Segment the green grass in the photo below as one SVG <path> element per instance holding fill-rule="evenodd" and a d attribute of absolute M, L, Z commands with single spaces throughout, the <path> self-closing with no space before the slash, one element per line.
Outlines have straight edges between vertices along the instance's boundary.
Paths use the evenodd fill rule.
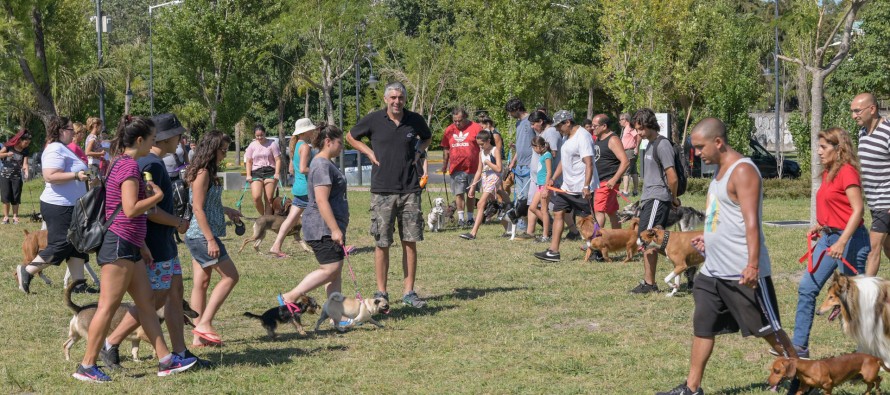
<path fill-rule="evenodd" d="M 394 298 L 392 314 L 381 317 L 384 330 L 364 326 L 340 335 L 323 325 L 321 332 L 301 339 L 290 326 L 280 328 L 280 341 L 268 341 L 258 322 L 241 316 L 244 311 L 259 313 L 276 304 L 274 294 L 294 287 L 306 273 L 318 267 L 313 257 L 289 241 L 284 249 L 295 258 L 285 261 L 250 252 L 236 253 L 241 239 L 231 231 L 224 241 L 243 277 L 214 323 L 227 344 L 223 349 L 194 351 L 220 365 L 216 370 L 189 372 L 168 378 L 156 378 L 154 361 L 134 363 L 125 357 L 126 375 L 114 374 L 114 383 L 98 386 L 78 382 L 69 377 L 83 353 L 83 340 L 72 349 L 72 362 L 64 361 L 61 348 L 72 313 L 63 305 L 62 268 L 50 268 L 45 272 L 57 282 L 49 288 L 37 279 L 32 284 L 33 295 L 22 295 L 14 286 L 11 268 L 20 261 L 21 229 L 38 229 L 38 223 L 0 226 L 6 280 L 0 290 L 0 330 L 4 344 L 0 349 L 0 393 L 134 392 L 169 393 L 544 393 L 641 394 L 671 388 L 684 380 L 688 366 L 693 300 L 686 294 L 670 299 L 661 295 L 633 296 L 626 293 L 642 278 L 642 264 L 598 264 L 582 262 L 577 242 L 565 242 L 560 264 L 539 263 L 531 254 L 544 248 L 541 244 L 502 240 L 500 226 L 483 226 L 477 241 L 459 240 L 457 230 L 427 235 L 421 244 L 417 290 L 431 305 L 423 310 L 410 309 L 395 301 L 401 289 L 400 247 L 394 245 L 389 289 Z M 769 394 L 764 385 L 771 360 L 765 342 L 736 334 L 719 337 L 703 383 L 708 394 Z M 796 260 L 804 251 L 804 229 L 765 228 L 781 313 L 787 328 L 792 328 L 798 278 L 803 267 Z M 363 248 L 351 258 L 363 296 L 374 292 L 372 238 L 367 234 L 369 193 L 349 192 L 352 215 L 349 242 Z M 821 357 L 853 350 L 854 343 L 842 335 L 839 326 L 817 316 L 811 339 L 815 356 Z M 767 200 L 764 210 L 765 220 L 805 219 L 810 205 L 804 200 Z M 24 195 L 23 214 L 32 211 L 43 184 L 31 183 Z M 703 196 L 685 196 L 684 204 L 703 208 Z M 863 385 L 845 385 L 838 393 L 861 393 Z M 240 192 L 230 191 L 224 195 L 226 205 L 233 205 Z M 657 279 L 666 276 L 669 264 L 660 261 Z M 345 270 L 344 293 L 354 292 Z M 189 269 L 185 274 L 187 296 L 192 287 Z M 149 357 L 151 348 L 143 342 L 141 356 Z M 80 303 L 95 300 L 94 296 L 77 295 Z M 308 316 L 302 321 L 309 327 L 318 316 Z M 270 234 L 261 247 L 265 252 L 272 242 Z M 311 295 L 321 300 L 324 292 L 316 289 Z M 181 258 L 188 262 L 187 250 L 181 246 Z M 254 216 L 252 207 L 245 206 L 245 215 Z"/>

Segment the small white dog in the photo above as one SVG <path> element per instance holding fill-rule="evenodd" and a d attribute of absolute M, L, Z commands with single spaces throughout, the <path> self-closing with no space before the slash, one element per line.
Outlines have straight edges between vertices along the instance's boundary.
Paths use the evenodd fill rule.
<path fill-rule="evenodd" d="M 434 206 L 431 211 L 428 215 L 428 219 L 427 223 L 431 232 L 438 232 L 442 229 L 443 225 L 445 210 L 445 199 L 439 197 L 434 200 Z"/>

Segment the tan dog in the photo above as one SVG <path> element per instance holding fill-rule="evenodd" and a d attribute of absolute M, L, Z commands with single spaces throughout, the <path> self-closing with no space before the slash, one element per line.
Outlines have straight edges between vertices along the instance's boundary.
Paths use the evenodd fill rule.
<path fill-rule="evenodd" d="M 593 232 L 595 222 L 592 215 L 578 219 L 577 225 L 579 231 L 588 244 L 585 255 L 585 261 L 589 261 L 593 251 L 598 249 L 602 254 L 604 260 L 608 262 L 613 262 L 607 253 L 626 250 L 626 257 L 622 263 L 630 262 L 634 256 L 637 249 L 637 238 L 639 222 L 639 218 L 633 218 L 630 223 L 632 225 L 627 229 L 598 229 L 595 235 Z"/>
<path fill-rule="evenodd" d="M 679 289 L 680 280 L 679 275 L 683 273 L 688 269 L 697 267 L 703 263 L 705 259 L 703 255 L 692 244 L 693 239 L 703 235 L 703 231 L 673 232 L 656 227 L 645 231 L 640 234 L 643 248 L 656 248 L 660 254 L 665 255 L 674 264 L 674 270 L 663 280 L 674 290 L 665 296 L 673 296 Z M 692 277 L 689 276 L 690 289 L 692 282 Z"/>
<path fill-rule="evenodd" d="M 36 257 L 39 251 L 45 249 L 47 246 L 47 230 L 40 230 L 30 233 L 25 229 L 23 229 L 25 237 L 22 246 L 22 250 L 23 256 L 22 263 L 26 265 L 33 261 Z M 44 274 L 40 271 L 39 276 L 47 285 L 51 285 L 52 281 Z"/>
<path fill-rule="evenodd" d="M 253 229 L 253 235 L 245 239 L 238 252 L 242 252 L 246 245 L 253 242 L 253 248 L 259 253 L 259 247 L 263 240 L 267 231 L 279 232 L 282 225 L 286 217 L 278 215 L 262 215 L 254 222 Z M 308 252 L 313 252 L 299 236 L 302 225 L 298 224 L 290 230 L 287 235 L 294 235 L 295 240 L 298 241 L 302 248 Z"/>
<path fill-rule="evenodd" d="M 323 305 L 319 320 L 317 322 L 314 330 L 318 331 L 320 324 L 328 318 L 332 319 L 335 329 L 341 332 L 345 332 L 345 328 L 340 326 L 340 321 L 344 318 L 352 319 L 354 325 L 368 322 L 382 329 L 383 325 L 376 321 L 371 317 L 375 314 L 380 313 L 388 314 L 389 310 L 389 305 L 386 299 L 380 298 L 359 300 L 352 298 L 347 298 L 342 294 L 334 291 Z"/>
<path fill-rule="evenodd" d="M 66 361 L 70 359 L 70 350 L 73 345 L 82 338 L 87 338 L 90 324 L 97 310 L 97 304 L 93 303 L 82 306 L 75 304 L 71 299 L 71 294 L 74 287 L 81 283 L 85 283 L 85 280 L 75 280 L 66 288 L 65 295 L 65 299 L 69 308 L 75 313 L 69 324 L 69 333 L 68 338 L 63 344 L 63 350 Z M 134 361 L 139 361 L 138 357 L 139 345 L 140 340 L 151 343 L 141 326 L 125 338 L 131 342 L 131 354 Z M 110 334 L 120 323 L 129 309 L 134 306 L 130 303 L 121 303 L 114 314 L 108 330 Z M 187 302 L 183 301 L 183 309 L 185 316 L 185 324 L 195 327 L 190 318 L 198 318 L 198 313 L 191 309 Z M 163 319 L 164 312 L 163 307 L 157 311 L 159 318 Z"/>
<path fill-rule="evenodd" d="M 797 395 L 806 394 L 813 388 L 818 388 L 824 390 L 825 394 L 830 395 L 835 387 L 853 378 L 860 378 L 867 386 L 866 394 L 870 394 L 873 388 L 879 393 L 881 378 L 879 374 L 881 368 L 888 369 L 879 358 L 863 353 L 853 353 L 820 360 L 811 360 L 791 359 L 783 357 L 778 358 L 774 361 L 768 381 L 770 386 L 775 387 L 786 378 L 797 377 L 800 381 L 800 386 Z"/>

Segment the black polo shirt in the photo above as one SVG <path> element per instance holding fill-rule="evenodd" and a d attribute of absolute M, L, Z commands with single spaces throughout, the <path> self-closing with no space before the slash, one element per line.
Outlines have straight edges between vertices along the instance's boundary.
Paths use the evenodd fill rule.
<path fill-rule="evenodd" d="M 418 172 L 416 166 L 412 166 L 418 142 L 431 138 L 431 132 L 426 122 L 421 115 L 404 109 L 400 125 L 396 125 L 388 116 L 385 109 L 371 113 L 364 117 L 350 131 L 351 136 L 358 140 L 368 136 L 370 140 L 370 146 L 380 165 L 372 165 L 372 172 L 371 193 L 411 193 L 420 191 Z"/>

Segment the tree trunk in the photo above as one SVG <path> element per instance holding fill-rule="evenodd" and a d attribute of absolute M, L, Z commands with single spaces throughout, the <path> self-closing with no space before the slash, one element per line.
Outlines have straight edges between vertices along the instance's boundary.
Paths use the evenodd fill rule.
<path fill-rule="evenodd" d="M 130 92 L 130 83 L 131 85 L 130 77 L 128 76 L 126 81 L 125 102 L 124 114 L 129 116 L 131 109 L 131 97 L 130 95 L 126 95 L 126 92 Z"/>
<path fill-rule="evenodd" d="M 326 111 L 326 120 L 328 124 L 333 125 L 335 121 L 333 103 L 332 98 L 332 94 L 333 82 L 331 84 L 323 87 L 323 97 L 324 107 Z"/>
<path fill-rule="evenodd" d="M 819 166 L 820 160 L 818 153 L 818 134 L 822 129 L 823 107 L 823 93 L 824 82 L 826 74 L 820 70 L 812 72 L 811 105 L 811 140 L 810 144 L 811 154 L 811 201 L 810 214 L 811 224 L 815 224 L 816 218 L 816 194 L 821 184 L 821 166 Z"/>
<path fill-rule="evenodd" d="M 309 102 L 310 104 L 309 97 L 309 90 L 307 89 L 305 94 L 304 111 L 304 118 L 309 118 Z"/>
<path fill-rule="evenodd" d="M 808 116 L 811 110 L 810 91 L 807 89 L 808 81 L 810 74 L 808 70 L 804 67 L 798 67 L 797 83 L 798 103 L 801 114 L 804 119 Z"/>
<path fill-rule="evenodd" d="M 594 107 L 594 92 L 595 90 L 592 82 L 591 85 L 588 89 L 588 94 L 587 115 L 586 119 L 593 119 L 594 113 L 593 115 Z"/>
<path fill-rule="evenodd" d="M 236 163 L 239 168 L 242 164 L 241 151 L 241 144 L 243 132 L 244 124 L 243 119 L 235 124 L 235 139 L 236 159 Z"/>

